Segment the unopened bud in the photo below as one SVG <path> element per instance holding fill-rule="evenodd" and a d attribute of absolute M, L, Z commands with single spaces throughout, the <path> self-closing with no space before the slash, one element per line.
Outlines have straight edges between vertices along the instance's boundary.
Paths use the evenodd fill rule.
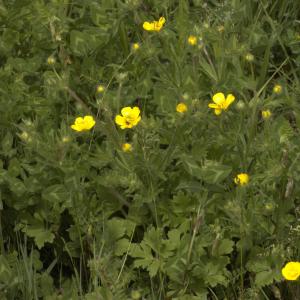
<path fill-rule="evenodd" d="M 254 60 L 254 55 L 250 53 L 247 53 L 245 56 L 245 60 L 249 62 L 253 62 Z"/>
<path fill-rule="evenodd" d="M 50 56 L 51 57 L 48 57 L 47 61 L 48 65 L 52 65 L 55 64 L 56 61 L 54 57 Z"/>

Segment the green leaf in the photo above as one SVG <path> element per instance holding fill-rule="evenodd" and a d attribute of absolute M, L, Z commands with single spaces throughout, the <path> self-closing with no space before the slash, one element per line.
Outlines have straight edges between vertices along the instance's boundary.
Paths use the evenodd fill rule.
<path fill-rule="evenodd" d="M 216 184 L 221 182 L 231 173 L 232 169 L 230 166 L 227 166 L 215 161 L 207 160 L 206 160 L 204 164 L 201 168 L 197 163 L 191 156 L 183 155 L 181 159 L 186 170 L 189 174 L 193 176 L 210 184 Z"/>
<path fill-rule="evenodd" d="M 124 236 L 126 229 L 126 228 L 124 225 L 125 221 L 121 219 L 112 219 L 107 222 L 107 234 L 108 238 L 112 241 L 115 241 L 119 239 Z"/>
<path fill-rule="evenodd" d="M 129 240 L 125 238 L 118 240 L 115 245 L 115 249 L 114 252 L 116 256 L 121 256 L 126 253 L 130 250 L 130 245 L 131 247 Z"/>
<path fill-rule="evenodd" d="M 72 207 L 72 204 L 69 192 L 66 189 L 64 185 L 60 184 L 56 184 L 51 186 L 50 186 L 45 189 L 42 194 L 42 198 L 52 204 L 54 209 L 57 209 L 58 211 L 62 211 L 67 207 Z"/>
<path fill-rule="evenodd" d="M 226 239 L 222 239 L 224 240 L 219 241 L 219 243 L 215 251 L 214 252 L 214 256 L 219 256 L 229 254 L 233 251 L 234 242 L 232 240 Z"/>
<path fill-rule="evenodd" d="M 74 53 L 74 54 L 79 55 L 87 55 L 90 51 L 94 51 L 98 47 L 102 46 L 103 45 L 107 42 L 108 38 L 105 28 L 99 29 L 94 28 L 92 29 L 82 31 L 72 30 L 70 34 L 70 47 Z"/>
<path fill-rule="evenodd" d="M 231 173 L 232 169 L 230 166 L 223 165 L 217 162 L 207 160 L 201 171 L 202 173 L 202 178 L 205 182 L 213 184 L 219 183 L 221 182 Z"/>
<path fill-rule="evenodd" d="M 274 272 L 271 270 L 265 270 L 267 271 L 263 271 L 256 274 L 255 279 L 255 283 L 258 287 L 262 287 L 267 285 L 272 284 L 272 283 L 274 279 Z"/>
<path fill-rule="evenodd" d="M 12 148 L 13 144 L 13 138 L 12 134 L 8 131 L 2 140 L 1 145 L 2 149 L 1 149 L 3 154 L 7 156 L 11 156 L 14 151 Z"/>
<path fill-rule="evenodd" d="M 40 249 L 43 247 L 46 242 L 52 243 L 53 241 L 55 236 L 54 235 L 49 229 L 44 228 L 44 225 L 41 223 L 36 223 L 38 224 L 28 225 L 22 229 L 24 230 L 23 231 L 30 237 L 34 238 L 36 244 L 39 249 Z"/>
<path fill-rule="evenodd" d="M 14 158 L 10 160 L 8 170 L 8 174 L 13 177 L 16 177 L 20 175 L 21 169 L 20 163 L 17 158 Z"/>
<path fill-rule="evenodd" d="M 181 159 L 183 163 L 183 165 L 186 171 L 191 175 L 199 179 L 202 179 L 202 174 L 201 169 L 200 167 L 192 157 L 187 155 L 182 155 Z"/>
<path fill-rule="evenodd" d="M 21 180 L 17 178 L 7 178 L 7 180 L 9 183 L 10 190 L 18 197 L 20 197 L 24 194 L 26 193 L 26 188 L 22 180 Z M 23 203 L 24 205 L 24 201 L 22 201 Z M 22 204 L 21 205 L 22 207 Z"/>

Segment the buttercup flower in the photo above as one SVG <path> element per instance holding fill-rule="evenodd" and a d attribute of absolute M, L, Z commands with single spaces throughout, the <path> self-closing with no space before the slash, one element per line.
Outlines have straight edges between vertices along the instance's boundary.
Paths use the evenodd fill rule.
<path fill-rule="evenodd" d="M 160 31 L 162 28 L 165 22 L 166 21 L 164 17 L 159 17 L 161 18 L 157 21 L 149 22 L 144 22 L 143 24 L 143 28 L 148 31 Z"/>
<path fill-rule="evenodd" d="M 276 84 L 273 88 L 273 92 L 276 94 L 280 94 L 282 91 L 282 86 L 278 84 Z"/>
<path fill-rule="evenodd" d="M 214 95 L 212 100 L 213 100 L 214 103 L 209 103 L 208 106 L 209 108 L 213 108 L 216 115 L 220 115 L 222 112 L 222 110 L 227 110 L 227 109 L 231 103 L 235 100 L 235 98 L 232 94 L 228 94 L 226 98 L 226 100 L 224 94 L 219 92 Z"/>
<path fill-rule="evenodd" d="M 84 118 L 80 117 L 76 118 L 76 119 L 73 125 L 71 125 L 71 128 L 76 131 L 80 132 L 83 131 L 87 131 L 91 129 L 95 124 L 96 123 L 92 116 L 85 116 Z"/>
<path fill-rule="evenodd" d="M 188 38 L 188 43 L 193 46 L 195 46 L 197 43 L 197 37 L 193 35 L 190 35 Z"/>
<path fill-rule="evenodd" d="M 103 93 L 105 89 L 106 88 L 102 85 L 98 85 L 96 89 L 97 91 L 97 93 Z"/>
<path fill-rule="evenodd" d="M 300 262 L 288 262 L 282 269 L 281 271 L 284 278 L 288 280 L 297 280 L 300 275 Z"/>
<path fill-rule="evenodd" d="M 136 51 L 136 49 L 137 51 L 140 47 L 139 43 L 133 43 L 132 46 L 132 50 Z"/>
<path fill-rule="evenodd" d="M 249 181 L 249 175 L 245 173 L 241 173 L 239 174 L 234 178 L 234 182 L 238 185 L 244 186 L 242 185 L 247 185 Z"/>
<path fill-rule="evenodd" d="M 121 129 L 130 128 L 131 128 L 137 125 L 141 119 L 140 113 L 140 109 L 137 107 L 132 107 L 134 108 L 128 107 L 123 107 L 121 111 L 121 115 L 117 115 L 115 118 L 115 123 L 120 126 Z"/>
<path fill-rule="evenodd" d="M 176 111 L 180 113 L 185 113 L 187 110 L 187 105 L 183 103 L 179 103 L 176 107 Z"/>
<path fill-rule="evenodd" d="M 266 120 L 270 118 L 272 114 L 270 110 L 263 110 L 262 113 L 262 117 L 265 121 Z"/>
<path fill-rule="evenodd" d="M 122 143 L 122 150 L 125 152 L 131 152 L 132 150 L 132 145 L 128 143 L 124 143 L 123 145 Z"/>

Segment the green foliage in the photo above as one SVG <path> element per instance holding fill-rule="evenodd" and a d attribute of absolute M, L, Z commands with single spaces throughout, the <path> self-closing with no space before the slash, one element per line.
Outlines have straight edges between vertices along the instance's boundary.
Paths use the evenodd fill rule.
<path fill-rule="evenodd" d="M 300 165 L 299 161 L 300 89 L 299 78 L 300 52 L 299 1 L 245 1 L 227 0 L 222 1 L 94 0 L 51 0 L 0 0 L 0 279 L 0 299 L 94 299 L 109 300 L 150 299 L 154 300 L 263 299 L 300 299 L 299 288 L 282 280 L 281 269 L 287 261 L 299 261 L 300 236 L 299 221 Z M 141 108 L 141 120 L 135 128 L 122 130 L 114 122 L 115 116 L 126 106 Z M 218 117 L 208 105 L 216 92 L 232 93 L 237 99 Z M 70 128 L 77 116 L 93 115 L 97 125 L 90 131 L 75 132 Z M 143 22 L 158 20 L 163 15 L 167 20 L 160 32 L 143 31 Z M 237 185 L 233 179 L 240 173 L 249 173 L 250 183 L 244 186 Z M 188 112 L 178 113 L 175 106 L 181 102 L 186 104 Z M 132 144 L 132 152 L 122 152 L 122 143 Z M 266 121 L 261 115 L 262 110 L 270 110 L 272 114 Z M 197 38 L 196 46 L 188 43 L 190 34 Z M 276 83 L 283 87 L 279 93 L 272 91 Z M 99 83 L 105 88 L 102 92 L 96 91 Z"/>

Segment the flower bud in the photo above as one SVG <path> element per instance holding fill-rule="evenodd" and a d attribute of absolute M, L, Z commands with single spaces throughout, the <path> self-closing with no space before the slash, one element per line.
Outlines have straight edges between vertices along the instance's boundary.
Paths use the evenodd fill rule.
<path fill-rule="evenodd" d="M 270 118 L 272 114 L 270 110 L 263 110 L 262 113 L 262 117 L 265 121 L 266 120 Z"/>
<path fill-rule="evenodd" d="M 271 202 L 269 202 L 265 204 L 265 207 L 266 211 L 271 212 L 275 209 L 273 208 L 275 208 L 273 203 Z"/>
<path fill-rule="evenodd" d="M 195 46 L 197 43 L 197 37 L 193 35 L 190 35 L 188 38 L 188 44 L 192 45 L 190 46 Z"/>
<path fill-rule="evenodd" d="M 221 33 L 225 31 L 225 27 L 223 25 L 219 25 L 218 27 L 217 25 L 217 30 L 220 34 Z"/>
<path fill-rule="evenodd" d="M 134 300 L 139 300 L 141 297 L 141 293 L 137 290 L 135 290 L 131 292 L 131 298 Z"/>
<path fill-rule="evenodd" d="M 103 93 L 105 89 L 106 88 L 102 85 L 98 85 L 96 89 L 97 91 L 97 93 Z"/>
<path fill-rule="evenodd" d="M 138 43 L 133 43 L 132 45 L 132 49 L 133 51 L 137 51 L 140 47 L 140 44 Z"/>
<path fill-rule="evenodd" d="M 64 136 L 63 138 L 62 136 L 62 142 L 65 143 L 69 143 L 71 140 L 72 139 L 68 136 Z"/>
<path fill-rule="evenodd" d="M 244 102 L 240 100 L 241 101 L 238 101 L 237 105 L 236 103 L 236 107 L 239 111 L 243 111 L 245 108 L 245 103 Z"/>
<path fill-rule="evenodd" d="M 280 94 L 282 91 L 282 86 L 278 84 L 276 84 L 273 88 L 273 92 L 276 94 Z"/>
<path fill-rule="evenodd" d="M 49 56 L 51 57 L 48 57 L 47 62 L 48 65 L 54 65 L 56 61 L 54 57 L 53 56 Z"/>
<path fill-rule="evenodd" d="M 250 53 L 247 53 L 245 56 L 245 60 L 249 62 L 253 62 L 254 60 L 254 55 Z"/>

